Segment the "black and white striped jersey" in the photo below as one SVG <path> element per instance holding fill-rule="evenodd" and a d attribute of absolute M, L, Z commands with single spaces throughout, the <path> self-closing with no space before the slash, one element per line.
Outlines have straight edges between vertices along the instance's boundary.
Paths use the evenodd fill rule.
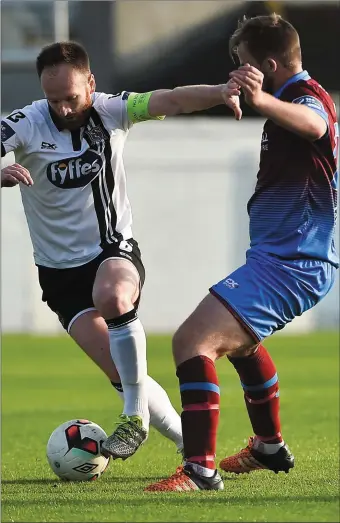
<path fill-rule="evenodd" d="M 126 138 L 132 123 L 128 118 L 127 105 L 128 92 L 117 95 L 94 93 L 92 110 L 86 126 L 76 131 L 58 130 L 50 114 L 48 102 L 43 99 L 14 112 L 2 121 L 2 155 L 14 150 L 16 161 L 29 170 L 34 182 L 30 188 L 20 184 L 21 196 L 33 246 L 35 262 L 39 265 L 56 268 L 69 268 L 84 264 L 95 258 L 106 245 L 132 237 L 132 216 L 126 189 L 126 179 L 122 155 Z"/>

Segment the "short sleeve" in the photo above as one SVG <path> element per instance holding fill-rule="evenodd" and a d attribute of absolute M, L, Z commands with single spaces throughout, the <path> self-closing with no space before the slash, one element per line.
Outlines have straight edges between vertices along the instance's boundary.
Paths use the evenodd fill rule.
<path fill-rule="evenodd" d="M 310 108 L 325 120 L 328 126 L 328 124 L 329 120 L 328 115 L 321 100 L 314 95 L 314 94 L 305 93 L 300 96 L 292 100 L 292 103 L 304 105 Z"/>
<path fill-rule="evenodd" d="M 132 126 L 132 122 L 129 122 L 127 111 L 127 100 L 129 93 L 125 91 L 115 94 L 110 94 L 100 93 L 94 102 L 94 108 L 99 114 L 105 118 L 106 125 L 110 130 L 114 130 L 118 129 L 126 131 Z"/>
<path fill-rule="evenodd" d="M 31 128 L 32 126 L 29 118 L 22 110 L 18 110 L 1 120 L 1 155 L 2 157 L 20 147 L 25 147 L 29 143 L 31 132 Z"/>
<path fill-rule="evenodd" d="M 140 122 L 151 120 L 163 120 L 166 116 L 151 116 L 148 111 L 148 106 L 152 93 L 152 91 L 144 93 L 139 93 L 123 91 L 115 95 L 110 95 L 102 93 L 99 95 L 94 104 L 94 108 L 103 114 L 111 129 L 119 129 L 126 131 L 131 128 L 133 124 Z"/>

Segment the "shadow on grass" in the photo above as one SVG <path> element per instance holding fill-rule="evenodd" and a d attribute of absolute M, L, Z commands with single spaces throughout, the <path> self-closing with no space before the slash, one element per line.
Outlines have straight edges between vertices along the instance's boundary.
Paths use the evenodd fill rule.
<path fill-rule="evenodd" d="M 57 480 L 49 479 L 19 479 L 15 480 L 2 480 L 1 483 L 3 485 L 46 485 L 59 483 L 60 482 L 56 479 Z"/>
<path fill-rule="evenodd" d="M 181 503 L 185 505 L 192 504 L 196 504 L 200 501 L 199 497 L 203 492 L 180 493 L 176 492 L 170 493 L 151 493 L 147 492 L 135 499 L 125 500 L 129 509 L 134 506 L 139 507 L 143 505 L 157 504 L 165 498 L 168 505 L 177 505 Z M 251 499 L 251 505 L 256 506 L 268 505 L 268 503 L 285 504 L 288 502 L 311 502 L 318 503 L 322 502 L 327 503 L 338 501 L 338 495 L 324 495 L 318 496 L 314 495 L 304 496 L 287 495 L 289 496 L 270 496 Z M 245 502 L 249 503 L 249 495 L 239 496 L 230 496 L 226 493 L 209 492 L 204 493 L 205 495 L 200 499 L 204 504 L 206 501 L 206 494 L 212 494 L 211 503 L 216 504 L 221 504 L 240 505 L 244 506 Z M 91 509 L 96 505 L 104 506 L 107 505 L 112 506 L 113 499 L 117 496 L 113 496 L 109 499 L 103 498 L 88 501 L 87 504 L 85 500 L 67 499 L 57 499 L 58 506 L 78 505 L 84 507 L 88 504 Z M 43 505 L 50 505 L 50 501 L 33 499 L 35 500 L 14 500 L 8 501 L 2 500 L 3 507 L 8 506 L 14 507 L 18 506 Z"/>
<path fill-rule="evenodd" d="M 23 479 L 9 480 L 2 480 L 1 484 L 4 486 L 7 485 L 47 485 L 45 486 L 52 485 L 58 486 L 61 485 L 83 485 L 90 484 L 88 485 L 98 484 L 97 481 L 92 482 L 90 481 L 79 481 L 81 482 L 73 481 L 65 481 L 57 479 L 45 479 L 33 478 L 35 479 L 21 478 Z M 117 477 L 111 476 L 103 476 L 100 480 L 101 482 L 110 483 L 123 483 L 132 482 L 139 483 L 143 481 L 148 482 L 155 482 L 165 478 L 163 476 L 144 476 L 146 477 L 136 476 L 131 477 L 129 476 L 121 476 Z"/>
<path fill-rule="evenodd" d="M 47 486 L 52 484 L 59 485 L 80 485 L 98 483 L 89 481 L 80 482 L 74 481 L 76 482 L 63 481 L 56 478 L 55 479 L 45 478 L 35 478 L 31 479 L 27 478 L 21 478 L 13 480 L 2 480 L 1 485 L 45 485 Z M 130 482 L 134 483 L 147 482 L 151 483 L 165 479 L 165 475 L 159 476 L 152 475 L 148 476 L 128 476 L 122 475 L 118 476 L 108 475 L 104 475 L 100 480 L 101 482 L 110 483 L 126 483 Z M 240 476 L 235 475 L 235 476 L 222 477 L 224 482 L 235 481 L 241 481 L 246 479 L 246 475 Z"/>
<path fill-rule="evenodd" d="M 1 483 L 3 486 L 10 485 L 17 485 L 15 486 L 24 485 L 47 485 L 45 486 L 53 485 L 57 486 L 62 485 L 77 485 L 94 484 L 98 484 L 96 480 L 96 482 L 87 481 L 89 482 L 74 482 L 64 481 L 57 479 L 42 479 L 36 478 L 32 479 L 24 478 L 13 480 L 2 480 Z M 110 483 L 135 483 L 146 482 L 150 483 L 158 481 L 165 479 L 165 476 L 157 476 L 152 475 L 148 476 L 103 476 L 100 480 L 101 482 Z M 224 482 L 229 481 L 239 481 L 243 479 L 236 476 L 234 477 L 223 477 Z"/>

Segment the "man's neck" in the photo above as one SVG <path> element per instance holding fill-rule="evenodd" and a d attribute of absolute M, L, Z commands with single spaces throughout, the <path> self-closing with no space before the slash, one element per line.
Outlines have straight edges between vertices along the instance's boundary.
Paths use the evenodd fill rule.
<path fill-rule="evenodd" d="M 300 66 L 296 66 L 293 70 L 283 70 L 279 77 L 275 78 L 273 83 L 274 91 L 275 92 L 279 90 L 288 80 L 297 74 L 303 71 L 302 65 L 298 65 Z"/>

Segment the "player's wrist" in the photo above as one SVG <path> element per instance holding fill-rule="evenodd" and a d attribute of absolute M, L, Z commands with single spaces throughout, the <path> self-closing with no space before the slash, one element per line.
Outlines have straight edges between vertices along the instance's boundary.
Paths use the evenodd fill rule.
<path fill-rule="evenodd" d="M 270 108 L 270 104 L 273 97 L 267 93 L 261 90 L 257 95 L 248 102 L 248 105 L 258 112 L 264 116 L 266 116 L 266 111 Z"/>
<path fill-rule="evenodd" d="M 230 86 L 230 81 L 229 81 L 225 84 L 221 84 L 213 87 L 216 87 L 216 97 L 219 104 L 225 104 L 225 93 L 226 87 L 229 88 Z"/>

